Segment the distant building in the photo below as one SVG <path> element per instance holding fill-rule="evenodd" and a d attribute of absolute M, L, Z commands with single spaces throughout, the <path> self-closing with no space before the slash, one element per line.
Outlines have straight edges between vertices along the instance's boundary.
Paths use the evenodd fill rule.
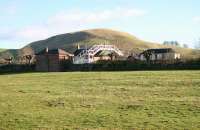
<path fill-rule="evenodd" d="M 36 71 L 49 72 L 56 72 L 61 71 L 62 67 L 62 62 L 68 60 L 72 60 L 73 54 L 71 54 L 61 49 L 54 49 L 50 50 L 47 48 L 41 51 L 42 52 L 37 53 L 35 59 L 36 57 Z"/>
<path fill-rule="evenodd" d="M 160 49 L 149 49 L 143 52 L 139 55 L 139 59 L 143 61 L 146 61 L 147 60 L 147 56 L 146 58 L 145 54 L 149 54 L 149 60 L 152 61 L 170 61 L 177 60 L 181 58 L 180 54 L 175 52 L 172 48 L 164 48 Z"/>
<path fill-rule="evenodd" d="M 113 45 L 95 45 L 90 48 L 88 49 L 80 49 L 79 45 L 77 49 L 74 53 L 73 62 L 75 64 L 87 64 L 94 63 L 100 60 L 113 60 L 118 56 L 123 56 L 123 54 L 118 48 Z"/>

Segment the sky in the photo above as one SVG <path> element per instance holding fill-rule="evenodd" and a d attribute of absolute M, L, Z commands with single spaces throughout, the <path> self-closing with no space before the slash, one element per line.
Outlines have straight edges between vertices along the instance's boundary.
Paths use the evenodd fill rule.
<path fill-rule="evenodd" d="M 100 28 L 106 28 L 126 32 L 146 41 L 163 43 L 163 41 L 178 41 L 183 44 L 188 44 L 191 48 L 193 45 L 200 36 L 200 0 L 0 0 L 0 48 L 21 48 L 31 42 L 39 40 L 42 40 L 55 35 L 89 29 Z"/>

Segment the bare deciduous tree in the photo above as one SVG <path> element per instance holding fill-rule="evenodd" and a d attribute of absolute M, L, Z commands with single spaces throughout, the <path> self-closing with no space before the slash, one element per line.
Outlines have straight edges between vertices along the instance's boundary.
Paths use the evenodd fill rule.
<path fill-rule="evenodd" d="M 25 61 L 28 61 L 29 66 L 31 63 L 31 61 L 33 57 L 32 55 L 27 55 L 23 57 L 27 60 Z"/>
<path fill-rule="evenodd" d="M 180 43 L 177 41 L 165 41 L 164 40 L 163 45 L 168 45 L 173 46 L 180 47 Z"/>
<path fill-rule="evenodd" d="M 185 48 L 188 48 L 188 45 L 187 44 L 183 44 L 184 49 Z"/>
<path fill-rule="evenodd" d="M 149 64 L 150 60 L 150 59 L 153 53 L 150 51 L 144 51 L 144 53 L 143 54 L 146 59 L 146 60 Z"/>
<path fill-rule="evenodd" d="M 8 57 L 10 58 L 4 58 L 4 59 L 8 64 L 12 64 L 13 60 L 13 57 Z"/>

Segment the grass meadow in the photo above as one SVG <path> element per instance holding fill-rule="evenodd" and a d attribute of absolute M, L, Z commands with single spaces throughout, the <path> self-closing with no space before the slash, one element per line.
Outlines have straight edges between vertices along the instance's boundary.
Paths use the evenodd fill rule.
<path fill-rule="evenodd" d="M 161 129 L 168 130 L 177 129 L 200 130 L 200 71 L 137 71 L 135 72 L 77 72 L 55 73 L 30 73 L 20 74 L 0 75 L 0 130 L 69 130 L 118 130 Z"/>

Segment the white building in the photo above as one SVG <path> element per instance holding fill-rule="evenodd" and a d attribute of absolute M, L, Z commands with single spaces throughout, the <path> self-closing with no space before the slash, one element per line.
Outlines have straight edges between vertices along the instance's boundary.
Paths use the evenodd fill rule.
<path fill-rule="evenodd" d="M 140 54 L 139 59 L 143 61 L 146 61 L 147 60 L 145 56 L 145 53 L 149 54 L 149 60 L 154 61 L 165 61 L 176 60 L 181 58 L 181 55 L 180 54 L 175 52 L 173 49 L 169 48 L 163 48 L 161 49 L 151 49 L 147 50 Z"/>

